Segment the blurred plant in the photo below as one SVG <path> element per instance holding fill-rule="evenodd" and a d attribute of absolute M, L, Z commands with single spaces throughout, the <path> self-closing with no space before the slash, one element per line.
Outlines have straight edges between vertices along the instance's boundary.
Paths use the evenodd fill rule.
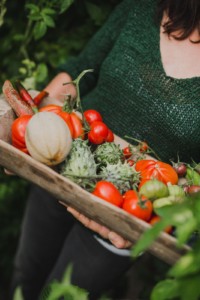
<path fill-rule="evenodd" d="M 1 272 L 0 277 L 1 277 L 0 284 L 0 294 L 2 294 L 6 291 L 6 287 L 9 281 L 10 275 L 12 268 L 14 254 L 18 240 L 19 233 L 20 229 L 22 216 L 24 211 L 25 203 L 29 187 L 29 183 L 22 179 L 15 176 L 6 176 L 1 168 L 0 171 L 0 229 L 0 241 L 1 239 L 0 248 L 0 258 L 1 256 L 0 264 L 0 268 Z"/>
<path fill-rule="evenodd" d="M 2 26 L 4 22 L 4 18 L 7 10 L 5 4 L 6 6 L 6 0 L 1 0 L 0 3 L 0 26 Z"/>
<path fill-rule="evenodd" d="M 146 231 L 134 247 L 132 251 L 133 258 L 135 257 L 140 253 L 146 250 L 153 242 L 164 228 L 169 225 L 173 225 L 175 228 L 175 236 L 177 239 L 177 247 L 182 247 L 186 242 L 192 245 L 191 250 L 180 258 L 175 265 L 170 268 L 166 275 L 166 279 L 158 283 L 154 288 L 151 295 L 151 300 L 166 300 L 171 299 L 192 300 L 196 300 L 200 298 L 200 287 L 199 283 L 200 279 L 200 241 L 199 237 L 200 227 L 200 194 L 196 193 L 186 198 L 184 202 L 180 204 L 164 206 L 156 210 L 156 212 L 163 220 L 156 224 L 152 228 Z"/>
<path fill-rule="evenodd" d="M 116 4 L 122 0 L 56 0 L 38 0 L 33 2 L 32 0 L 22 1 L 22 5 L 18 6 L 17 2 L 8 2 L 2 0 L 0 8 L 0 19 L 3 25 L 0 29 L 2 40 L 0 52 L 1 58 L 0 66 L 2 71 L 0 75 L 0 79 L 1 85 L 6 78 L 12 79 L 16 77 L 23 81 L 26 88 L 35 88 L 39 89 L 43 86 L 54 76 L 56 68 L 61 64 L 66 62 L 69 56 L 78 54 L 88 40 L 103 23 L 106 19 Z"/>
<path fill-rule="evenodd" d="M 69 265 L 65 273 L 61 282 L 57 281 L 54 281 L 51 283 L 42 291 L 42 296 L 41 294 L 40 300 L 56 300 L 60 299 L 61 296 L 63 298 L 61 299 L 80 300 L 88 300 L 88 293 L 86 290 L 82 289 L 75 285 L 71 284 L 72 265 Z M 18 287 L 15 292 L 13 300 L 24 300 L 23 296 L 22 291 L 20 287 Z"/>

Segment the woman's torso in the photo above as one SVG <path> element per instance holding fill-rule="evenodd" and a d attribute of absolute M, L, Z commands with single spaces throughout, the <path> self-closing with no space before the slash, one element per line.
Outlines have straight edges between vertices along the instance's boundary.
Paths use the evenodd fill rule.
<path fill-rule="evenodd" d="M 164 160 L 177 160 L 177 157 L 184 161 L 189 161 L 192 157 L 195 161 L 199 159 L 200 141 L 200 133 L 199 129 L 200 121 L 200 64 L 192 69 L 187 73 L 187 68 L 183 67 L 181 72 L 184 79 L 175 78 L 177 69 L 174 65 L 173 60 L 176 56 L 166 56 L 169 52 L 168 45 L 160 44 L 160 34 L 159 25 L 154 22 L 156 1 L 148 0 L 144 1 L 140 0 L 136 6 L 131 9 L 126 22 L 121 32 L 112 49 L 105 59 L 101 69 L 97 86 L 85 97 L 84 104 L 85 108 L 95 108 L 101 112 L 105 121 L 114 132 L 122 137 L 128 135 L 141 140 L 146 140 L 150 145 L 159 155 Z M 183 64 L 187 62 L 182 56 Z M 170 49 L 173 54 L 173 49 L 169 44 Z M 176 66 L 181 63 L 181 57 Z M 193 71 L 197 73 L 190 73 Z"/>

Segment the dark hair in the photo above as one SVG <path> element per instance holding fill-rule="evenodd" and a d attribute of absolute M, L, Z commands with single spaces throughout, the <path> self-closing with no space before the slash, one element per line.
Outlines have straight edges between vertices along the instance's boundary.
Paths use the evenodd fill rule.
<path fill-rule="evenodd" d="M 178 40 L 183 40 L 188 37 L 195 29 L 197 29 L 200 37 L 200 0 L 158 0 L 158 12 L 160 19 L 165 11 L 170 19 L 163 24 L 164 32 Z M 195 43 L 199 43 L 200 39 L 197 41 L 191 41 Z M 177 31 L 180 32 L 177 34 L 173 34 Z"/>

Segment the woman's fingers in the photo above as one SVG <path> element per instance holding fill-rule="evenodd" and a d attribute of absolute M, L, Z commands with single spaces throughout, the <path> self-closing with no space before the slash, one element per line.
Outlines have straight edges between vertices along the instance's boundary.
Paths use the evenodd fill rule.
<path fill-rule="evenodd" d="M 130 248 L 132 245 L 133 244 L 129 241 L 125 239 L 118 234 L 112 231 L 110 231 L 108 235 L 108 238 L 112 244 L 116 247 L 121 249 L 126 248 Z"/>
<path fill-rule="evenodd" d="M 10 175 L 11 176 L 15 175 L 15 174 L 7 169 L 4 168 L 4 172 L 6 175 Z"/>
<path fill-rule="evenodd" d="M 107 239 L 111 240 L 110 241 L 115 247 L 120 248 L 130 248 L 132 245 L 133 244 L 129 241 L 125 239 L 118 234 L 112 231 L 106 227 L 90 219 L 84 215 L 78 212 L 78 211 L 71 207 L 67 207 L 67 211 L 69 212 L 79 221 L 86 227 L 102 236 L 103 238 Z"/>

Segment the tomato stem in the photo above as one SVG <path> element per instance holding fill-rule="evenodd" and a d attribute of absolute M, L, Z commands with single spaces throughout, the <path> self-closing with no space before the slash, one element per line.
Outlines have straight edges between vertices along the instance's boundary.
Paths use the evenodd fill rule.
<path fill-rule="evenodd" d="M 69 82 L 63 83 L 63 85 L 72 84 L 74 84 L 77 92 L 76 100 L 76 104 L 77 108 L 81 107 L 80 91 L 79 84 L 79 83 L 81 79 L 85 74 L 89 72 L 93 72 L 95 70 L 91 69 L 87 69 L 89 70 L 85 70 L 81 72 L 75 80 Z"/>
<path fill-rule="evenodd" d="M 161 159 L 153 149 L 148 145 L 148 149 L 150 150 L 150 154 L 151 152 L 158 160 L 162 160 Z M 140 144 L 142 144 L 142 141 L 132 137 L 125 135 L 124 137 L 132 140 L 139 143 Z"/>
<path fill-rule="evenodd" d="M 73 110 L 75 106 L 76 101 L 75 103 L 75 101 L 69 93 L 68 95 L 67 93 L 66 98 L 62 107 L 62 111 L 69 113 L 71 113 Z"/>
<path fill-rule="evenodd" d="M 75 86 L 77 94 L 75 101 L 76 106 L 77 110 L 79 110 L 80 111 L 82 115 L 84 128 L 89 131 L 89 126 L 84 116 L 82 106 L 81 104 L 80 93 L 79 83 L 81 79 L 85 74 L 89 72 L 93 72 L 95 70 L 91 69 L 87 69 L 89 70 L 85 70 L 81 72 L 75 80 L 69 82 L 63 83 L 63 85 L 72 84 Z"/>

